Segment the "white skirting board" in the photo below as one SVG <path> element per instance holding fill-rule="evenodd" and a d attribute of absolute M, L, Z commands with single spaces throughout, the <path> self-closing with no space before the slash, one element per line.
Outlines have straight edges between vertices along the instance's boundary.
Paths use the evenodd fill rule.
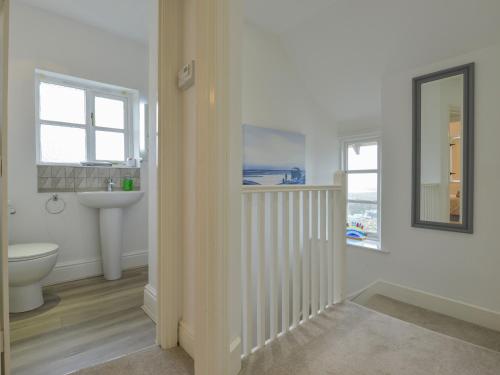
<path fill-rule="evenodd" d="M 53 270 L 42 282 L 44 286 L 57 284 L 65 282 L 79 280 L 91 277 L 102 275 L 102 266 L 100 258 L 93 258 L 95 259 L 84 260 L 80 260 L 72 262 L 60 263 L 56 264 Z M 124 253 L 122 256 L 122 268 L 125 270 L 148 265 L 148 250 L 142 250 L 140 251 L 136 251 Z"/>
<path fill-rule="evenodd" d="M 143 311 L 150 317 L 153 322 L 157 323 L 157 294 L 156 290 L 152 285 L 148 284 L 147 284 L 144 289 L 144 304 L 142 307 Z"/>
<path fill-rule="evenodd" d="M 188 353 L 191 358 L 195 359 L 195 341 L 194 332 L 193 328 L 188 325 L 182 319 L 179 323 L 179 345 Z"/>
<path fill-rule="evenodd" d="M 378 294 L 406 303 L 410 304 L 465 321 L 495 330 L 500 331 L 500 312 L 490 310 L 477 306 L 419 290 L 381 280 L 371 284 L 363 290 L 352 294 L 352 298 L 357 298 L 361 305 L 374 295 Z"/>

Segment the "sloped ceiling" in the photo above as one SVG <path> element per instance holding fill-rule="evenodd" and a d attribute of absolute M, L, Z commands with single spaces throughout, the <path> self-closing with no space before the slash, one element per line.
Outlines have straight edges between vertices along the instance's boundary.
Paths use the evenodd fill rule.
<path fill-rule="evenodd" d="M 408 69 L 437 61 L 500 42 L 500 0 L 306 0 L 245 0 L 245 20 L 268 31 L 278 34 L 286 50 L 297 69 L 304 85 L 316 101 L 332 118 L 341 123 L 362 121 L 375 122 L 381 117 L 381 88 L 383 76 L 395 71 Z"/>
<path fill-rule="evenodd" d="M 87 24 L 124 37 L 129 38 L 144 44 L 148 42 L 148 12 L 149 0 L 13 0 L 38 8 Z"/>

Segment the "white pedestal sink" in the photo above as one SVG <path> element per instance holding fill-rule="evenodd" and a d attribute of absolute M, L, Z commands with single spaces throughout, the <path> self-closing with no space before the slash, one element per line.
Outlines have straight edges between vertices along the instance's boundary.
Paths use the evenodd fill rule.
<path fill-rule="evenodd" d="M 115 280 L 120 279 L 122 274 L 121 259 L 123 244 L 123 208 L 131 205 L 139 201 L 145 192 L 137 191 L 116 191 L 112 192 L 102 191 L 96 192 L 85 192 L 77 193 L 78 200 L 84 206 L 100 209 L 100 231 L 101 249 L 104 277 L 108 280 Z"/>

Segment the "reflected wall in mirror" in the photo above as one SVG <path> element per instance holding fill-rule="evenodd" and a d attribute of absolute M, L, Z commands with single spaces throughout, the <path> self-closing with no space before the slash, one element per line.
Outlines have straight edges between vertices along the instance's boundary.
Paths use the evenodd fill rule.
<path fill-rule="evenodd" d="M 419 227 L 472 233 L 473 229 L 472 217 L 473 193 L 473 138 L 474 116 L 474 64 L 466 65 L 415 78 L 413 84 L 413 169 L 412 226 Z"/>

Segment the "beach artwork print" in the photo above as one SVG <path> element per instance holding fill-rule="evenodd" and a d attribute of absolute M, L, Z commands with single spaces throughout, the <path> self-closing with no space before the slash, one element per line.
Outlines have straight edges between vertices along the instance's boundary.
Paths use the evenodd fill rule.
<path fill-rule="evenodd" d="M 305 135 L 295 132 L 285 131 L 259 127 L 251 125 L 243 125 L 244 158 L 243 159 L 243 185 L 290 185 L 305 184 L 306 179 L 305 162 Z"/>

